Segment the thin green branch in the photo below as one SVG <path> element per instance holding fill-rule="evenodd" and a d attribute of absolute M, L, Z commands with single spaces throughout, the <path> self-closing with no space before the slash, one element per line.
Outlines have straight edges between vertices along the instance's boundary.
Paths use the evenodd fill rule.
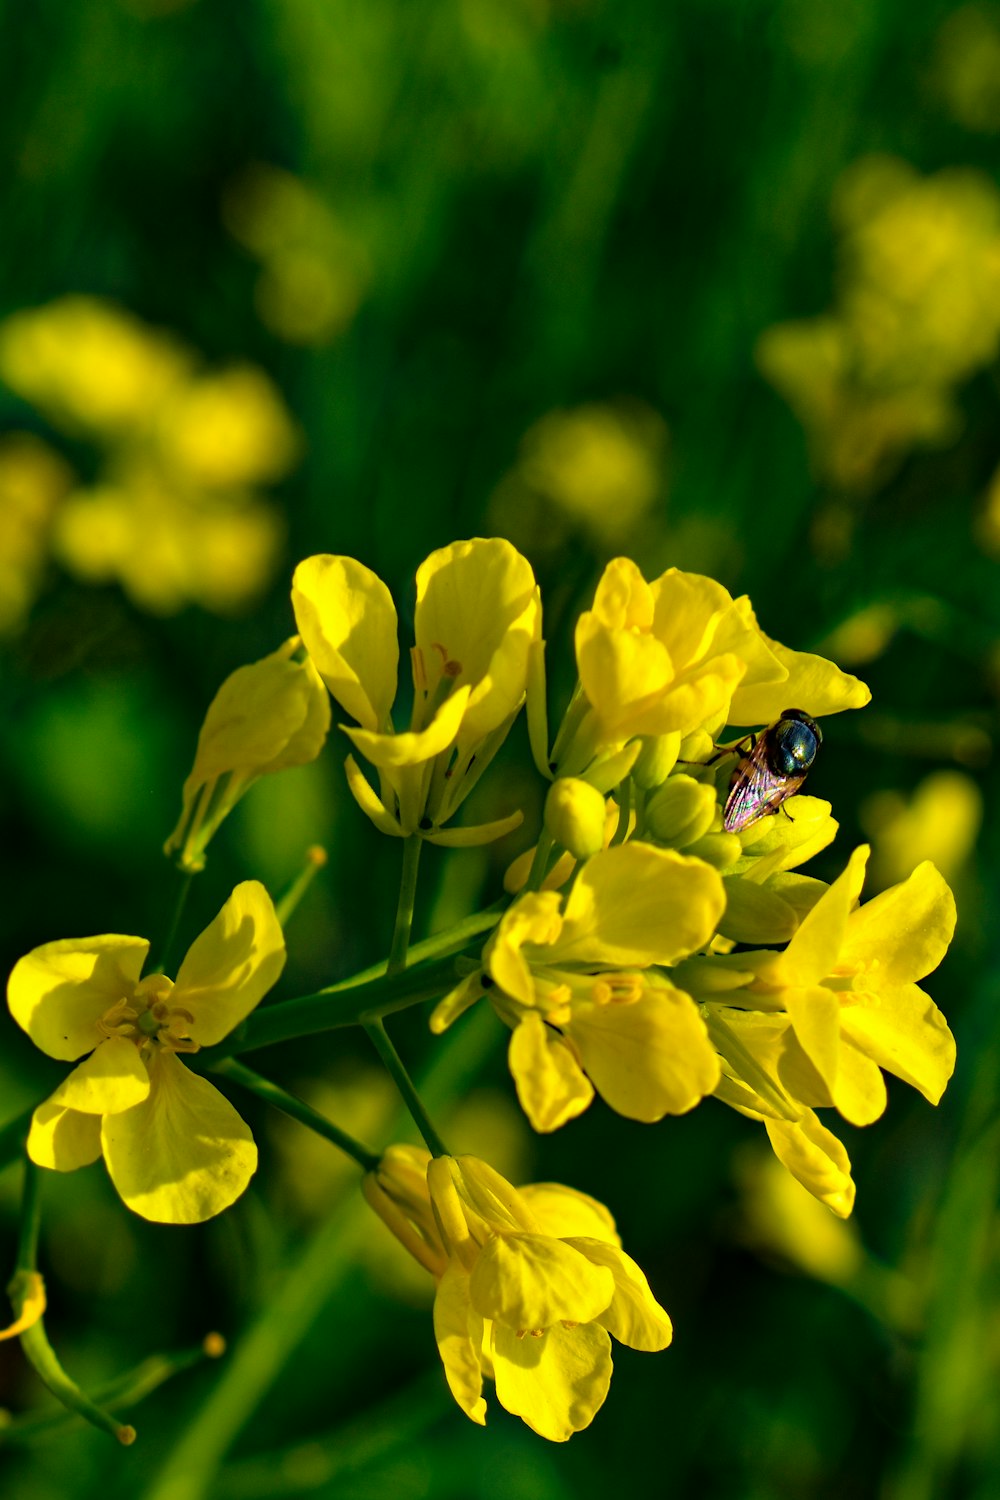
<path fill-rule="evenodd" d="M 120 1422 L 90 1398 L 64 1371 L 47 1337 L 43 1320 L 39 1320 L 20 1334 L 20 1342 L 25 1355 L 46 1387 L 65 1407 L 78 1413 L 93 1425 L 115 1437 L 122 1444 L 128 1446 L 135 1440 L 135 1428 Z M 14 1283 L 32 1273 L 37 1274 L 37 1251 L 40 1220 L 38 1190 L 38 1170 L 31 1162 L 26 1160 L 17 1261 Z"/>
<path fill-rule="evenodd" d="M 364 1028 L 396 1086 L 429 1151 L 436 1157 L 450 1155 L 432 1124 L 404 1065 L 388 1035 L 381 1018 L 366 1023 Z"/>
<path fill-rule="evenodd" d="M 419 862 L 423 841 L 418 835 L 413 835 L 403 841 L 403 858 L 399 893 L 391 947 L 386 971 L 391 975 L 405 968 L 413 919 Z"/>
<path fill-rule="evenodd" d="M 380 1157 L 305 1103 L 279 1086 L 232 1059 L 223 1059 L 213 1066 L 212 1071 L 237 1083 L 266 1102 L 334 1144 L 366 1172 L 377 1168 Z"/>

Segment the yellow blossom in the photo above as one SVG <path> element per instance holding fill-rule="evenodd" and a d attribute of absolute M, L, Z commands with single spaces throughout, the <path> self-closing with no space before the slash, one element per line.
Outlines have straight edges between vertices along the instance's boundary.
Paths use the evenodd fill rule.
<path fill-rule="evenodd" d="M 849 1285 L 863 1266 L 864 1253 L 859 1236 L 853 1227 L 827 1212 L 824 1206 L 786 1171 L 773 1156 L 755 1151 L 742 1152 L 737 1160 L 737 1180 L 740 1191 L 740 1239 L 761 1253 L 779 1257 L 782 1262 L 818 1279 L 839 1286 Z"/>
<path fill-rule="evenodd" d="M 163 402 L 187 377 L 191 356 L 169 335 L 146 328 L 135 318 L 114 304 L 83 296 L 68 296 L 42 307 L 15 312 L 0 326 L 0 376 L 13 390 L 42 409 L 51 420 L 73 432 L 79 430 L 116 438 L 146 425 Z"/>
<path fill-rule="evenodd" d="M 946 952 L 956 921 L 952 894 L 935 867 L 926 861 L 907 879 L 859 907 L 857 903 L 869 850 L 864 846 L 856 850 L 843 874 L 822 894 L 782 952 L 751 952 L 684 965 L 680 978 L 707 1004 L 710 1030 L 716 1015 L 796 1106 L 834 1106 L 854 1125 L 869 1124 L 883 1112 L 887 1100 L 882 1068 L 913 1085 L 932 1103 L 938 1103 L 954 1067 L 955 1042 L 941 1012 L 917 982 L 937 966 Z M 722 984 L 729 978 L 737 988 L 712 994 L 713 970 Z"/>
<path fill-rule="evenodd" d="M 239 488 L 281 479 L 290 470 L 299 456 L 300 440 L 277 389 L 263 372 L 246 364 L 198 378 L 177 391 L 159 414 L 159 449 L 167 466 L 186 484 L 200 489 Z"/>
<path fill-rule="evenodd" d="M 17 962 L 8 982 L 8 1005 L 15 1020 L 43 1052 L 62 1061 L 82 1060 L 34 1113 L 28 1140 L 28 1154 L 37 1165 L 67 1172 L 103 1156 L 118 1194 L 138 1215 L 160 1223 L 197 1223 L 218 1214 L 242 1194 L 256 1168 L 257 1154 L 250 1131 L 231 1104 L 206 1079 L 185 1068 L 178 1055 L 220 1042 L 258 1003 L 279 977 L 285 961 L 284 938 L 269 896 L 257 881 L 238 885 L 216 918 L 191 946 L 174 981 L 159 972 L 140 978 L 150 945 L 142 938 L 112 935 L 49 942 Z"/>
<path fill-rule="evenodd" d="M 476 1424 L 485 1425 L 484 1377 L 493 1379 L 499 1403 L 549 1441 L 563 1441 L 589 1425 L 607 1395 L 611 1374 L 610 1336 L 638 1350 L 664 1349 L 672 1338 L 671 1322 L 652 1294 L 640 1268 L 622 1250 L 612 1217 L 598 1201 L 557 1183 L 515 1188 L 483 1161 L 470 1156 L 432 1158 L 416 1147 L 391 1147 L 365 1182 L 366 1198 L 410 1252 L 435 1277 L 434 1330 L 449 1386 L 459 1406 Z"/>
<path fill-rule="evenodd" d="M 182 816 L 163 849 L 184 870 L 197 871 L 204 867 L 204 851 L 212 835 L 240 798 L 260 776 L 312 762 L 323 748 L 330 723 L 330 701 L 312 661 L 296 659 L 302 643 L 294 636 L 273 653 L 232 673 L 222 684 L 209 707 L 199 735 L 194 765 L 184 785 Z"/>
<path fill-rule="evenodd" d="M 358 726 L 342 725 L 354 745 L 378 771 L 380 790 L 377 795 L 350 756 L 347 763 L 349 785 L 359 804 L 380 830 L 398 836 L 419 835 L 437 843 L 469 843 L 497 837 L 520 822 L 520 814 L 479 829 L 442 829 L 495 756 L 524 700 L 531 652 L 541 636 L 540 596 L 529 564 L 507 541 L 477 539 L 450 545 L 431 554 L 418 570 L 413 669 L 414 701 L 409 730 L 396 734 L 390 717 L 397 686 L 398 649 L 396 612 L 389 590 L 373 572 L 351 558 L 332 556 L 309 557 L 296 569 L 292 597 L 301 636 L 331 694 Z"/>
<path fill-rule="evenodd" d="M 53 532 L 53 552 L 66 569 L 87 583 L 118 581 L 136 606 L 157 615 L 170 615 L 192 602 L 222 615 L 243 610 L 270 579 L 283 540 L 284 524 L 280 513 L 257 497 L 237 492 L 204 493 L 176 487 L 156 466 L 144 461 L 128 462 L 95 488 L 75 492 L 58 509 Z"/>
<path fill-rule="evenodd" d="M 0 636 L 16 630 L 25 620 L 42 579 L 46 562 L 51 523 L 58 506 L 72 485 L 72 473 L 57 453 L 31 433 L 14 432 L 6 435 L 0 444 Z"/>
<path fill-rule="evenodd" d="M 974 849 L 983 815 L 983 797 L 975 780 L 958 770 L 942 770 L 929 774 L 918 784 L 910 800 L 889 789 L 872 794 L 863 801 L 859 814 L 862 826 L 873 839 L 872 875 L 880 887 L 898 880 L 923 860 L 930 859 L 948 881 L 958 877 Z"/>
<path fill-rule="evenodd" d="M 712 579 L 671 569 L 649 584 L 631 560 L 619 557 L 608 564 L 598 585 L 593 606 L 578 619 L 575 640 L 580 689 L 554 745 L 552 758 L 563 775 L 583 775 L 598 752 L 622 745 L 635 736 L 688 735 L 707 726 L 768 724 L 791 703 L 815 716 L 863 705 L 871 697 L 865 685 L 820 657 L 789 650 L 763 634 L 747 597 L 735 600 Z"/>
<path fill-rule="evenodd" d="M 718 873 L 702 861 L 640 843 L 629 843 L 600 852 L 584 866 L 567 897 L 549 890 L 521 896 L 504 915 L 482 958 L 487 990 L 499 1015 L 513 1029 L 508 1058 L 522 1106 L 536 1130 L 551 1131 L 585 1110 L 596 1089 L 613 1109 L 630 1118 L 652 1121 L 693 1108 L 718 1082 L 718 1059 L 691 996 L 652 969 L 652 965 L 670 965 L 708 943 L 725 907 L 724 886 Z M 459 1011 L 485 991 L 475 975 L 437 1007 L 431 1026 L 442 1030 Z"/>

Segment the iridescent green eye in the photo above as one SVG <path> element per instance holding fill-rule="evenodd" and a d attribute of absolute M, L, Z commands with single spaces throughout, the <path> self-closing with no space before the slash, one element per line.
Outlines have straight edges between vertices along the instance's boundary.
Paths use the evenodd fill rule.
<path fill-rule="evenodd" d="M 780 776 L 790 776 L 804 774 L 814 764 L 821 740 L 817 726 L 809 721 L 784 716 L 768 733 L 768 761 L 774 773 Z"/>

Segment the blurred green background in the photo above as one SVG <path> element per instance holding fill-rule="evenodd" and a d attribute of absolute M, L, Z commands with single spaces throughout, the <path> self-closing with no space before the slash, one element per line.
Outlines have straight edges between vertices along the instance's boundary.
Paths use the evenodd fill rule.
<path fill-rule="evenodd" d="M 677 1325 L 674 1348 L 657 1358 L 618 1348 L 612 1394 L 591 1429 L 556 1449 L 492 1404 L 485 1433 L 465 1421 L 446 1396 L 422 1291 L 401 1274 L 331 1149 L 241 1101 L 263 1150 L 259 1178 L 231 1213 L 198 1229 L 151 1227 L 122 1208 L 100 1167 L 43 1183 L 50 1335 L 76 1378 L 96 1387 L 156 1351 L 187 1348 L 216 1328 L 231 1342 L 225 1360 L 178 1376 L 130 1414 L 141 1436 L 132 1450 L 77 1428 L 0 1451 L 3 1493 L 27 1500 L 306 1496 L 555 1500 L 627 1493 L 726 1500 L 930 1499 L 1000 1494 L 997 824 L 993 761 L 1000 668 L 1000 363 L 1000 11 L 924 0 L 375 0 L 38 0 L 0 10 L 0 583 L 4 966 L 52 937 L 111 931 L 163 937 L 175 879 L 162 856 L 205 707 L 224 675 L 292 634 L 288 582 L 295 560 L 318 550 L 354 554 L 388 581 L 407 629 L 414 568 L 431 548 L 471 534 L 507 534 L 531 559 L 543 587 L 553 703 L 570 691 L 572 624 L 608 555 L 628 551 L 650 576 L 675 563 L 751 595 L 764 629 L 794 647 L 825 650 L 872 685 L 872 707 L 831 721 L 810 792 L 832 799 L 842 832 L 811 872 L 831 879 L 863 836 L 874 840 L 876 884 L 934 857 L 956 887 L 961 921 L 952 954 L 928 985 L 959 1036 L 959 1070 L 938 1111 L 893 1082 L 887 1117 L 865 1132 L 840 1124 L 860 1191 L 851 1231 L 784 1217 L 765 1196 L 757 1129 L 709 1100 L 690 1116 L 643 1128 L 596 1106 L 555 1137 L 531 1140 L 513 1105 L 498 1022 L 471 1017 L 445 1053 L 416 1013 L 393 1026 L 407 1060 L 438 1069 L 436 1090 L 471 1094 L 448 1135 L 520 1180 L 565 1179 L 606 1201 Z M 247 875 L 282 889 L 317 840 L 332 856 L 296 916 L 280 996 L 302 993 L 384 956 L 391 929 L 399 849 L 376 836 L 347 795 L 335 742 L 317 765 L 259 784 L 218 834 L 186 915 L 190 939 Z M 267 1070 L 381 1144 L 391 1113 L 362 1040 L 336 1035 L 276 1050 Z M 483 852 L 426 855 L 417 923 L 426 932 L 493 898 L 524 834 Z M 9 1023 L 0 1055 L 0 1120 L 35 1101 L 60 1073 Z M 478 797 L 484 816 L 540 805 L 521 725 Z M 43 1400 L 16 1343 L 0 1344 L 0 1405 L 18 1413 Z M 0 1180 L 0 1260 L 13 1265 L 19 1184 L 13 1168 Z"/>

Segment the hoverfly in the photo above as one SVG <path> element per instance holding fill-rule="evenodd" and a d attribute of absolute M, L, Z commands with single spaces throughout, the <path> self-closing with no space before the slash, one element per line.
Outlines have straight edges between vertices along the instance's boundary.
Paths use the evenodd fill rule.
<path fill-rule="evenodd" d="M 726 831 L 738 832 L 760 817 L 776 811 L 785 800 L 799 789 L 815 760 L 822 741 L 822 733 L 816 722 L 800 709 L 790 709 L 782 712 L 779 720 L 751 739 L 750 749 L 742 755 L 733 773 L 724 809 L 723 827 Z"/>

